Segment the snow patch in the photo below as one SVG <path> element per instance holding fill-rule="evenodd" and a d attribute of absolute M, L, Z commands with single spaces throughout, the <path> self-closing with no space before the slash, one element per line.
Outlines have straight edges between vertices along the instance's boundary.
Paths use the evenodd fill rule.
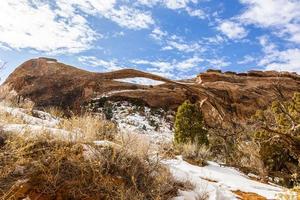
<path fill-rule="evenodd" d="M 113 115 L 112 120 L 116 122 L 118 126 L 121 133 L 129 133 L 142 134 L 148 137 L 151 143 L 165 143 L 172 142 L 173 138 L 173 129 L 172 131 L 173 126 L 170 118 L 174 117 L 167 114 L 164 110 L 160 109 L 155 111 L 145 106 L 139 106 L 133 105 L 127 102 L 123 102 L 119 104 L 117 103 L 113 103 L 112 110 Z"/>
<path fill-rule="evenodd" d="M 181 157 L 176 158 L 178 159 L 166 160 L 162 162 L 171 168 L 170 169 L 174 177 L 179 180 L 189 181 L 196 186 L 195 187 L 194 191 L 189 191 L 181 192 L 179 197 L 175 199 L 196 199 L 198 195 L 203 195 L 203 187 L 208 194 L 210 200 L 231 200 L 238 199 L 237 195 L 234 194 L 233 191 L 238 191 L 254 193 L 262 196 L 268 199 L 275 199 L 277 195 L 283 192 L 282 188 L 278 186 L 274 186 L 262 183 L 252 180 L 248 177 L 235 169 L 234 168 L 221 166 L 216 163 L 212 162 L 208 162 L 208 165 L 203 167 L 195 166 L 183 161 Z"/>
<path fill-rule="evenodd" d="M 78 135 L 74 133 L 61 129 L 55 128 L 51 128 L 44 126 L 37 125 L 19 124 L 3 124 L 5 125 L 1 125 L 1 130 L 7 133 L 13 132 L 11 133 L 25 134 L 29 134 L 29 136 L 35 136 L 39 135 L 43 133 L 47 133 L 54 137 L 55 138 L 71 141 L 75 141 L 79 139 L 81 139 L 81 137 L 78 137 Z"/>

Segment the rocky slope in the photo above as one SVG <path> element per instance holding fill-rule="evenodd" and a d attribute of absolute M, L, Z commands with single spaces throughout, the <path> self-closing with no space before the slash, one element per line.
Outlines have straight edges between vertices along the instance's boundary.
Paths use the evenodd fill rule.
<path fill-rule="evenodd" d="M 264 109 L 276 96 L 276 88 L 281 90 L 284 95 L 289 97 L 296 91 L 300 91 L 300 76 L 294 73 L 281 73 L 273 71 L 264 72 L 258 71 L 253 71 L 238 74 L 231 72 L 222 73 L 218 71 L 210 71 L 200 74 L 193 79 L 182 81 L 174 81 L 152 74 L 130 69 L 121 70 L 107 73 L 94 73 L 78 69 L 74 67 L 60 63 L 53 59 L 43 58 L 29 60 L 24 63 L 13 72 L 4 83 L 2 87 L 8 88 L 16 93 L 18 103 L 24 99 L 29 99 L 34 102 L 36 107 L 55 106 L 59 106 L 63 108 L 78 111 L 89 106 L 95 109 L 104 105 L 106 101 L 122 101 L 126 100 L 139 105 L 146 105 L 151 108 L 159 108 L 175 110 L 184 100 L 188 99 L 199 102 L 207 123 L 212 126 L 218 123 L 232 124 L 233 121 L 242 123 L 258 109 Z M 164 82 L 162 84 L 154 85 L 143 85 L 126 81 L 129 78 L 134 79 L 140 77 L 157 81 Z"/>

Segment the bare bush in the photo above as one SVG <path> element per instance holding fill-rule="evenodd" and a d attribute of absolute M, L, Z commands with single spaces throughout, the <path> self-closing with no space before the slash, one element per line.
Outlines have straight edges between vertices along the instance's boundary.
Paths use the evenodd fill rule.
<path fill-rule="evenodd" d="M 58 118 L 63 118 L 64 116 L 64 112 L 61 108 L 57 107 L 55 107 L 51 106 L 53 107 L 48 107 L 45 109 L 43 110 L 46 112 L 52 115 L 53 116 L 57 117 Z"/>
<path fill-rule="evenodd" d="M 174 181 L 169 171 L 163 166 L 154 162 L 150 159 L 142 159 L 134 154 L 130 154 L 122 148 L 118 149 L 111 146 L 97 146 L 93 144 L 85 144 L 93 148 L 95 157 L 92 159 L 87 159 L 84 153 L 83 144 L 79 143 L 65 142 L 43 137 L 32 138 L 32 137 L 27 138 L 15 135 L 11 136 L 4 136 L 5 142 L 0 149 L 0 194 L 3 199 L 22 199 L 26 198 L 35 199 L 39 198 L 46 199 L 169 199 L 177 195 L 177 189 L 185 189 L 185 184 Z"/>
<path fill-rule="evenodd" d="M 241 161 L 240 165 L 249 169 L 253 170 L 257 173 L 258 173 L 261 178 L 262 178 L 265 182 L 268 174 L 263 161 L 261 157 L 260 150 L 261 149 L 260 144 L 254 141 L 247 141 L 249 142 L 243 141 L 245 142 L 239 142 L 237 146 L 238 146 L 238 150 L 241 152 L 240 157 L 240 158 L 236 159 Z"/>
<path fill-rule="evenodd" d="M 120 134 L 118 139 L 120 142 L 125 151 L 127 151 L 132 154 L 134 154 L 139 157 L 143 159 L 147 158 L 152 151 L 151 151 L 150 147 L 150 142 L 149 138 L 144 135 L 139 134 L 127 133 L 123 133 L 121 134 Z"/>
<path fill-rule="evenodd" d="M 9 113 L 5 112 L 1 112 L 0 110 L 0 121 L 1 123 L 16 124 L 23 124 L 26 122 L 22 119 L 14 116 Z"/>
<path fill-rule="evenodd" d="M 207 160 L 210 158 L 211 154 L 208 146 L 204 145 L 200 145 L 193 143 L 185 143 L 187 144 L 176 145 L 176 147 L 177 151 L 181 153 L 183 157 L 183 159 L 193 164 L 196 164 L 202 166 L 206 164 L 206 160 Z"/>
<path fill-rule="evenodd" d="M 103 119 L 97 116 L 87 113 L 80 116 L 73 115 L 72 117 L 68 118 L 62 119 L 59 125 L 59 128 L 72 132 L 77 136 L 74 137 L 81 138 L 84 140 L 102 140 L 104 139 L 109 140 L 113 140 L 113 139 L 117 133 L 117 128 L 115 124 L 109 121 Z"/>

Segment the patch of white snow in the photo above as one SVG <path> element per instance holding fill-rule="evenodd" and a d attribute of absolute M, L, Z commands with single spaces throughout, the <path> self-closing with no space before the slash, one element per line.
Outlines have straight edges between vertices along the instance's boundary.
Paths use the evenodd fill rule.
<path fill-rule="evenodd" d="M 203 167 L 195 166 L 183 161 L 181 157 L 176 158 L 178 159 L 166 160 L 162 162 L 170 167 L 171 172 L 176 179 L 180 180 L 189 181 L 196 186 L 195 187 L 194 191 L 186 192 L 180 194 L 182 199 L 196 199 L 197 195 L 203 194 L 203 188 L 205 188 L 209 196 L 209 200 L 229 200 L 238 199 L 236 195 L 232 191 L 238 191 L 254 193 L 262 196 L 268 199 L 275 199 L 277 195 L 283 192 L 283 188 L 258 182 L 250 179 L 250 178 L 233 168 L 229 167 L 225 167 L 221 166 L 216 163 L 212 162 L 208 162 L 208 165 Z M 192 195 L 192 197 L 186 198 L 188 195 Z"/>

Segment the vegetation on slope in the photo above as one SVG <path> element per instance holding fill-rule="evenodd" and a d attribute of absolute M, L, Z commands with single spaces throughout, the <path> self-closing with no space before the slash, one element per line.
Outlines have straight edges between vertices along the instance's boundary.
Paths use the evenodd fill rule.
<path fill-rule="evenodd" d="M 86 114 L 82 116 L 74 116 L 68 119 L 62 119 L 58 126 L 63 130 L 64 129 L 71 131 L 77 136 L 76 140 L 70 140 L 67 138 L 54 138 L 49 131 L 40 132 L 38 135 L 30 133 L 31 131 L 11 133 L 0 133 L 0 195 L 4 199 L 22 199 L 28 197 L 32 199 L 148 199 L 167 199 L 176 196 L 179 188 L 191 187 L 190 186 L 180 182 L 175 181 L 166 167 L 161 164 L 158 158 L 150 157 L 145 145 L 138 145 L 139 140 L 134 141 L 135 145 L 132 145 L 132 138 L 116 138 L 117 134 L 115 126 L 110 122 L 101 119 L 96 116 Z M 16 122 L 7 117 L 1 120 L 8 122 Z M 98 139 L 98 143 L 93 142 Z M 137 145 L 141 148 L 136 149 Z M 87 133 L 83 136 L 81 133 Z"/>

